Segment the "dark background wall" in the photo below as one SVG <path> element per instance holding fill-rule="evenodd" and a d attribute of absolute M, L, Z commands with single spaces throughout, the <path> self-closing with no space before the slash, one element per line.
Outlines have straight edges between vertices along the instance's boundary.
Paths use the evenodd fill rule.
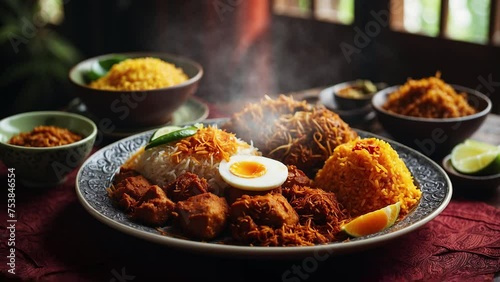
<path fill-rule="evenodd" d="M 107 1 L 65 1 L 65 18 L 63 23 L 53 29 L 69 41 L 80 53 L 80 59 L 106 53 L 128 51 L 162 51 L 187 56 L 201 63 L 206 71 L 196 96 L 211 102 L 259 98 L 266 94 L 273 94 L 329 85 L 343 81 L 364 78 L 395 84 L 404 83 L 408 77 L 419 78 L 433 75 L 440 70 L 446 82 L 477 88 L 492 98 L 495 104 L 495 111 L 500 113 L 500 48 L 394 32 L 387 26 L 388 0 L 356 1 L 356 19 L 353 27 L 311 20 L 272 15 L 268 0 L 216 0 L 198 1 L 194 0 L 146 1 L 121 0 Z M 50 94 L 34 94 L 34 102 L 29 105 L 20 102 L 16 92 L 21 85 L 13 84 L 4 87 L 2 95 L 6 98 L 1 110 L 2 115 L 34 109 L 62 107 L 73 98 L 66 81 L 62 81 Z M 8 56 L 12 52 L 8 46 L 3 53 L 2 63 L 6 66 L 27 62 L 19 56 Z M 350 46 L 352 54 L 346 55 L 341 46 Z M 374 17 L 373 13 L 379 14 L 381 18 Z"/>

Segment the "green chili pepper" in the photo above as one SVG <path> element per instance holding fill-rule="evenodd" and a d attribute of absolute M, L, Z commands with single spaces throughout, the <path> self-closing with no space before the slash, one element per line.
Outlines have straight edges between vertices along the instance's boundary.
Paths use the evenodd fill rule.
<path fill-rule="evenodd" d="M 189 126 L 191 127 L 186 127 L 181 129 L 175 130 L 165 134 L 153 139 L 146 145 L 145 149 L 149 149 L 157 146 L 175 141 L 180 140 L 184 138 L 189 137 L 193 135 L 198 131 L 198 127 L 194 126 Z"/>

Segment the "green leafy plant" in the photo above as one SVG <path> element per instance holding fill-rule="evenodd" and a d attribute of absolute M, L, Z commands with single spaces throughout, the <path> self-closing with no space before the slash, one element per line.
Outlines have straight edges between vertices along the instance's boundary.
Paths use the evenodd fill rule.
<path fill-rule="evenodd" d="M 71 98 L 68 94 L 69 86 L 67 77 L 69 69 L 81 59 L 79 51 L 61 35 L 56 30 L 59 23 L 55 20 L 53 11 L 63 12 L 62 0 L 44 0 L 28 1 L 4 0 L 0 5 L 0 12 L 2 25 L 0 29 L 0 41 L 1 59 L 5 68 L 0 75 L 0 87 L 6 90 L 4 94 L 7 101 L 3 106 L 7 107 L 1 112 L 22 112 L 35 109 L 52 109 L 66 103 Z M 42 5 L 53 5 L 47 8 Z"/>

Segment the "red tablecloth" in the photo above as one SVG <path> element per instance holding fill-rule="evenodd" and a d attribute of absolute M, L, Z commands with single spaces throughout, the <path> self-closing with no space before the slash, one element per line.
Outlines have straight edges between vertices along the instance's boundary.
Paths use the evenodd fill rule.
<path fill-rule="evenodd" d="M 77 199 L 74 186 L 76 169 L 63 185 L 44 190 L 26 189 L 18 185 L 15 195 L 17 220 L 15 224 L 15 266 L 9 264 L 11 252 L 8 239 L 11 235 L 7 214 L 7 193 L 5 188 L 1 198 L 0 221 L 1 238 L 0 249 L 0 280 L 75 281 L 260 281 L 333 281 L 346 276 L 351 281 L 491 281 L 496 273 L 500 272 L 500 209 L 478 201 L 453 199 L 446 209 L 432 221 L 415 231 L 379 247 L 347 255 L 334 255 L 325 260 L 246 260 L 203 255 L 174 250 L 124 234 L 101 223 L 85 211 Z M 7 187 L 6 171 L 4 167 L 1 171 L 0 183 Z M 15 274 L 9 273 L 9 269 L 15 269 Z"/>

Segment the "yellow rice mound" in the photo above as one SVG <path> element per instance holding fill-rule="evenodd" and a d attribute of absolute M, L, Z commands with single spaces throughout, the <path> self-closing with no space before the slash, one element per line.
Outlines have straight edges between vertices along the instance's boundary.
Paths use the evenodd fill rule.
<path fill-rule="evenodd" d="M 156 58 L 147 57 L 145 58 L 137 58 L 127 59 L 114 65 L 106 75 L 97 80 L 92 82 L 89 86 L 93 88 L 108 90 L 118 90 L 135 91 L 162 88 L 176 85 L 188 80 L 188 77 L 181 68 L 177 68 L 175 65 Z"/>
<path fill-rule="evenodd" d="M 336 194 L 339 201 L 350 213 L 353 217 L 370 212 L 400 201 L 401 205 L 400 217 L 405 216 L 418 202 L 421 196 L 421 192 L 414 184 L 412 175 L 403 161 L 395 150 L 385 141 L 375 138 L 365 138 L 348 142 L 336 147 L 333 153 L 318 172 L 314 180 L 316 186 L 328 191 L 332 191 Z"/>

